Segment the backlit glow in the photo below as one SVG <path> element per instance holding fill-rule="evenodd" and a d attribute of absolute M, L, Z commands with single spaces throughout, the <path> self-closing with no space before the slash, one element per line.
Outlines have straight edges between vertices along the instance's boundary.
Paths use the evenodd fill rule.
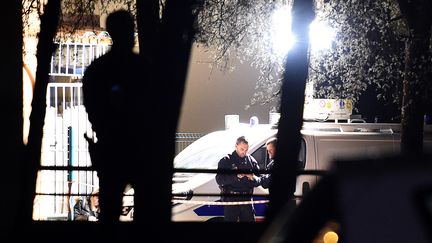
<path fill-rule="evenodd" d="M 291 10 L 288 6 L 284 6 L 276 10 L 275 10 L 272 16 L 272 20 L 271 36 L 273 45 L 273 49 L 275 53 L 279 56 L 284 57 L 293 46 L 295 45 L 296 39 L 294 35 L 291 30 L 292 21 L 291 18 Z M 320 21 L 315 20 L 310 24 L 309 34 L 311 50 L 316 51 L 330 48 L 332 47 L 332 43 L 335 37 L 335 32 L 327 23 Z"/>
<path fill-rule="evenodd" d="M 272 28 L 271 33 L 273 45 L 273 49 L 277 54 L 281 56 L 285 56 L 289 50 L 295 44 L 295 39 L 292 33 L 291 28 L 291 9 L 287 6 L 278 9 L 273 13 L 272 20 Z"/>
<path fill-rule="evenodd" d="M 329 49 L 332 47 L 332 43 L 335 37 L 335 33 L 333 29 L 329 27 L 327 23 L 314 20 L 310 25 L 309 30 L 309 34 L 311 49 L 314 50 L 318 50 Z"/>

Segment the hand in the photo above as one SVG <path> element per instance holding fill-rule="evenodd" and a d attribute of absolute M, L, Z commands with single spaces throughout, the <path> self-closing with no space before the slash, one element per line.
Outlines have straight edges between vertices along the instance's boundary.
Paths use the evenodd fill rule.
<path fill-rule="evenodd" d="M 253 174 L 244 174 L 244 177 L 245 175 L 248 179 L 249 180 L 253 181 L 254 179 L 255 181 L 256 176 Z"/>
<path fill-rule="evenodd" d="M 89 216 L 88 219 L 88 221 L 98 221 L 98 219 L 94 216 Z"/>
<path fill-rule="evenodd" d="M 237 174 L 237 177 L 241 179 L 242 178 L 246 175 L 244 174 Z"/>

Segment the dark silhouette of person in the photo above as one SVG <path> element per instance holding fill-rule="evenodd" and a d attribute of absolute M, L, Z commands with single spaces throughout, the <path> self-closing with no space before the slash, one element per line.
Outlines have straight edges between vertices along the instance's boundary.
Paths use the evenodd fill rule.
<path fill-rule="evenodd" d="M 276 153 L 276 148 L 277 138 L 275 137 L 268 139 L 266 143 L 266 149 L 268 153 L 270 161 L 266 166 L 266 171 L 267 169 L 270 173 L 270 174 L 266 174 L 261 177 L 261 186 L 264 188 L 268 189 L 270 186 L 271 180 L 271 172 L 273 168 L 274 164 L 274 160 Z"/>
<path fill-rule="evenodd" d="M 142 188 L 144 184 L 139 182 L 143 165 L 142 161 L 144 157 L 142 153 L 145 143 L 143 133 L 145 127 L 144 111 L 146 83 L 144 77 L 149 77 L 150 67 L 139 55 L 133 52 L 135 27 L 133 18 L 126 10 L 120 10 L 112 13 L 106 18 L 106 29 L 112 39 L 113 44 L 107 53 L 93 61 L 85 71 L 83 79 L 83 88 L 84 104 L 93 130 L 96 134 L 96 139 L 87 137 L 92 164 L 97 172 L 99 179 L 100 214 L 98 219 L 102 223 L 113 223 L 118 222 L 122 209 L 122 202 L 125 189 L 129 183 L 134 189 L 134 221 L 139 221 L 141 211 L 135 206 L 142 202 Z"/>

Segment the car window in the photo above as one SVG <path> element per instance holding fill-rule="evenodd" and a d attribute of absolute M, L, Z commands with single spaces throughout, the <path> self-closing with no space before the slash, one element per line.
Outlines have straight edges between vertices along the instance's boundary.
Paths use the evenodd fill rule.
<path fill-rule="evenodd" d="M 262 170 L 266 169 L 269 162 L 269 157 L 266 148 L 265 144 L 264 144 L 256 150 L 251 154 L 256 160 L 258 163 L 260 169 Z M 306 158 L 306 144 L 303 138 L 301 140 L 299 153 L 298 158 L 299 167 L 300 169 L 304 169 L 305 168 Z"/>
<path fill-rule="evenodd" d="M 269 159 L 267 151 L 265 146 L 264 145 L 260 147 L 251 154 L 256 160 L 260 169 L 263 170 L 267 168 L 268 161 Z"/>

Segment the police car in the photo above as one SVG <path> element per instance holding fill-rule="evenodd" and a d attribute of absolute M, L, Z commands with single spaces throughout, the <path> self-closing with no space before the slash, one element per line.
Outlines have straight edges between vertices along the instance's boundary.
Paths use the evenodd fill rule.
<path fill-rule="evenodd" d="M 215 173 L 219 160 L 225 155 L 234 151 L 236 138 L 243 135 L 249 140 L 249 153 L 258 161 L 260 168 L 264 169 L 268 161 L 265 143 L 268 139 L 277 135 L 277 130 L 274 126 L 267 124 L 261 124 L 253 126 L 249 124 L 239 124 L 238 126 L 228 129 L 207 134 L 190 145 L 176 156 L 174 162 L 174 168 L 181 171 L 174 174 L 172 190 L 173 194 L 172 215 L 172 221 L 223 221 L 223 206 L 219 196 L 220 190 L 215 180 Z M 328 170 L 335 159 L 368 158 L 396 154 L 400 151 L 400 124 L 358 123 L 305 122 L 302 129 L 301 147 L 298 158 L 303 170 Z M 258 186 L 254 191 L 254 198 L 257 221 L 264 220 L 268 190 Z M 297 181 L 295 196 L 301 198 L 307 189 L 316 184 L 320 177 L 316 175 L 299 175 Z M 428 125 L 425 129 L 424 144 L 426 151 L 432 151 L 432 127 Z"/>
<path fill-rule="evenodd" d="M 267 160 L 266 151 L 264 145 L 265 141 L 270 138 L 276 136 L 277 130 L 270 125 L 259 125 L 251 127 L 247 124 L 243 124 L 238 127 L 226 130 L 213 132 L 199 139 L 190 145 L 176 156 L 174 160 L 174 166 L 176 169 L 207 170 L 216 170 L 220 159 L 226 155 L 233 152 L 235 148 L 235 141 L 240 136 L 246 136 L 249 142 L 249 151 L 259 163 L 260 168 L 264 168 Z M 196 221 L 221 220 L 223 216 L 223 205 L 220 204 L 219 188 L 215 180 L 215 173 L 194 173 L 183 172 L 179 173 L 175 173 L 173 179 L 173 193 L 174 197 L 172 210 L 172 221 Z M 268 192 L 265 188 L 260 187 L 255 189 L 254 193 L 256 201 L 264 201 Z M 264 215 L 263 208 L 264 204 L 255 204 L 255 208 L 257 212 L 258 219 Z"/>

